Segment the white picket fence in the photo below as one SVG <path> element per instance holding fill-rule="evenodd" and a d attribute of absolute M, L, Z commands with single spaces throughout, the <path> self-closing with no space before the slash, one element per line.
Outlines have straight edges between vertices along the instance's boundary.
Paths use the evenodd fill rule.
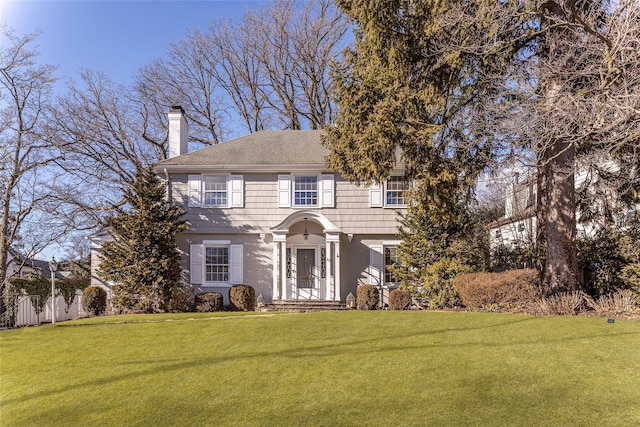
<path fill-rule="evenodd" d="M 0 327 L 9 328 L 13 327 L 34 326 L 44 323 L 51 323 L 52 319 L 52 315 L 51 298 L 49 298 L 42 312 L 38 314 L 34 308 L 31 299 L 33 297 L 26 295 L 19 295 L 14 301 L 14 306 L 13 310 L 9 309 L 3 314 L 3 318 L 0 323 Z M 56 322 L 68 320 L 83 316 L 85 313 L 81 305 L 81 301 L 82 291 L 78 290 L 73 302 L 67 310 L 64 299 L 60 296 L 56 297 L 55 304 L 55 318 Z M 16 314 L 9 318 L 7 315 L 10 311 Z"/>

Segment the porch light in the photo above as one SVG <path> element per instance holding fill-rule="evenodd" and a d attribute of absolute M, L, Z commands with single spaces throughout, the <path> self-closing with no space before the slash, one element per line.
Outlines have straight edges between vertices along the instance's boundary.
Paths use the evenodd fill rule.
<path fill-rule="evenodd" d="M 52 320 L 52 324 L 56 323 L 55 322 L 55 274 L 58 268 L 58 264 L 56 261 L 54 256 L 49 263 L 49 266 L 51 274 L 51 304 Z"/>
<path fill-rule="evenodd" d="M 305 222 L 305 226 L 304 230 L 303 235 L 304 240 L 308 240 L 309 236 L 309 234 L 307 228 L 307 217 L 304 218 Z"/>

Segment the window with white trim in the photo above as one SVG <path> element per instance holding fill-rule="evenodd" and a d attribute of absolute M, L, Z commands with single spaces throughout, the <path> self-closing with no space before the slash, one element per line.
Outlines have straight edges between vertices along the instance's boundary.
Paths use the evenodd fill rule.
<path fill-rule="evenodd" d="M 243 283 L 243 244 L 232 244 L 227 240 L 204 240 L 202 244 L 195 243 L 190 245 L 190 283 L 205 286 L 226 286 Z"/>
<path fill-rule="evenodd" d="M 294 206 L 316 206 L 318 203 L 318 176 L 294 176 Z"/>
<path fill-rule="evenodd" d="M 387 206 L 402 206 L 406 205 L 404 193 L 408 188 L 407 180 L 402 176 L 390 176 L 385 183 L 385 202 Z"/>
<path fill-rule="evenodd" d="M 197 174 L 195 175 L 188 175 L 188 196 L 187 198 L 189 207 L 203 207 L 236 208 L 244 207 L 244 180 L 243 175 L 215 174 Z"/>
<path fill-rule="evenodd" d="M 401 265 L 397 246 L 384 246 L 384 282 L 393 284 L 398 283 L 398 280 L 394 277 L 393 272 L 389 270 L 389 267 Z"/>
<path fill-rule="evenodd" d="M 303 208 L 308 207 L 331 208 L 335 207 L 335 186 L 333 174 L 316 174 L 312 175 L 278 174 L 277 193 L 278 207 L 288 207 Z"/>
<path fill-rule="evenodd" d="M 404 176 L 396 175 L 392 175 L 382 184 L 373 182 L 370 187 L 370 194 L 369 201 L 370 207 L 402 207 L 406 206 L 405 192 L 409 187 L 408 181 L 406 180 Z"/>
<path fill-rule="evenodd" d="M 203 179 L 204 195 L 204 207 L 222 207 L 227 206 L 227 176 L 223 175 L 204 175 Z"/>
<path fill-rule="evenodd" d="M 229 282 L 229 246 L 205 246 L 205 282 Z"/>

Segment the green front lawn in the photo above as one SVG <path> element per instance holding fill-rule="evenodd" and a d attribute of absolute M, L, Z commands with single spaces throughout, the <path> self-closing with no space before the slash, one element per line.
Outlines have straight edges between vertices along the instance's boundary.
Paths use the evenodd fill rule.
<path fill-rule="evenodd" d="M 86 426 L 105 425 L 196 426 L 253 425 L 276 426 L 296 425 L 329 426 L 559 425 L 627 426 L 640 424 L 640 322 L 578 317 L 534 317 L 504 314 L 433 312 L 352 311 L 297 314 L 195 314 L 106 317 L 0 332 L 0 426 Z"/>

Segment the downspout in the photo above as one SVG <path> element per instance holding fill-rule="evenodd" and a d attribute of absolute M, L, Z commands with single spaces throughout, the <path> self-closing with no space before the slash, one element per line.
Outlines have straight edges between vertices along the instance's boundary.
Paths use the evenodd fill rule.
<path fill-rule="evenodd" d="M 164 172 L 166 185 L 166 199 L 168 203 L 171 202 L 170 185 L 170 180 L 169 182 L 170 177 L 166 168 L 164 168 Z"/>

